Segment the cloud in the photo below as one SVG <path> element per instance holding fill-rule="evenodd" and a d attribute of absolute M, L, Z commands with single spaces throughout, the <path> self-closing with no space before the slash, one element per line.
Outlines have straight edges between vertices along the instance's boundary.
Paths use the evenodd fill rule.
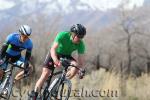
<path fill-rule="evenodd" d="M 90 8 L 91 6 L 93 10 L 97 10 L 96 9 L 100 10 L 105 11 L 109 9 L 117 8 L 123 3 L 126 1 L 128 1 L 124 6 L 125 9 L 129 10 L 134 8 L 135 6 L 138 7 L 142 6 L 144 2 L 144 0 L 82 0 L 80 1 L 86 4 L 90 5 Z"/>
<path fill-rule="evenodd" d="M 122 7 L 128 10 L 130 10 L 134 8 L 135 7 L 139 7 L 143 5 L 144 1 L 145 0 L 80 0 L 75 2 L 81 2 L 79 3 L 78 3 L 77 8 L 82 10 L 83 9 L 88 10 L 88 7 L 92 8 L 92 10 L 96 10 L 107 11 L 107 10 L 120 7 L 120 5 L 127 1 L 129 1 Z M 68 12 L 72 11 L 71 7 L 72 8 L 70 4 L 72 4 L 70 3 L 74 1 L 72 0 L 53 0 L 55 1 L 49 0 L 33 0 L 33 1 L 29 1 L 28 0 L 28 4 L 32 4 L 33 5 L 29 7 L 29 8 L 35 5 L 36 7 L 36 3 L 37 2 L 42 3 L 48 3 L 48 7 L 47 8 L 51 9 L 55 9 L 57 12 L 57 8 L 60 7 L 62 11 Z M 0 10 L 3 10 L 8 9 L 14 6 L 15 6 L 15 2 L 14 2 L 10 0 L 8 1 L 4 0 L 0 0 Z M 27 2 L 26 0 L 20 0 L 23 2 Z M 87 6 L 83 6 L 83 4 L 89 5 Z M 34 1 L 36 1 L 35 2 L 32 2 Z M 26 6 L 28 6 L 27 4 Z"/>
<path fill-rule="evenodd" d="M 15 4 L 15 3 L 11 1 L 0 0 L 0 10 L 3 10 L 11 8 L 16 5 Z"/>
<path fill-rule="evenodd" d="M 128 0 L 131 2 L 129 2 L 125 5 L 124 6 L 125 9 L 130 10 L 134 8 L 135 7 L 139 7 L 143 6 L 144 2 L 144 0 Z"/>

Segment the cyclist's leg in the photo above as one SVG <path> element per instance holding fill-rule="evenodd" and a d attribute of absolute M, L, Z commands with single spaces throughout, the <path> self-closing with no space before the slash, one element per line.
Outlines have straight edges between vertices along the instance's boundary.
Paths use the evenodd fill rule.
<path fill-rule="evenodd" d="M 20 55 L 16 56 L 12 56 L 6 53 L 5 56 L 5 60 L 11 59 L 9 60 L 12 62 L 13 62 L 17 61 L 20 57 Z M 8 65 L 7 61 L 1 65 L 0 68 L 1 69 L 0 72 L 0 79 L 2 79 L 3 75 L 5 70 L 7 69 Z"/>
<path fill-rule="evenodd" d="M 1 60 L 1 65 L 0 65 L 0 80 L 3 78 L 4 72 L 7 68 L 8 67 L 8 64 L 7 63 L 4 63 L 4 61 L 3 61 L 4 59 L 0 59 Z M 5 60 L 6 60 L 6 57 L 5 57 Z M 7 55 L 6 55 L 7 56 Z"/>
<path fill-rule="evenodd" d="M 40 91 L 42 86 L 43 86 L 44 83 L 47 79 L 50 73 L 50 70 L 48 68 L 44 67 L 43 67 L 41 76 L 40 77 L 36 83 L 35 86 L 34 91 L 33 89 L 29 95 L 31 99 L 32 98 L 36 99 Z"/>
<path fill-rule="evenodd" d="M 34 91 L 37 92 L 39 92 L 45 81 L 47 80 L 50 73 L 50 70 L 48 68 L 44 67 L 43 68 L 42 73 L 40 77 L 36 83 Z"/>
<path fill-rule="evenodd" d="M 17 81 L 23 78 L 24 76 L 24 70 L 19 70 L 17 73 L 16 77 L 15 75 L 15 81 Z M 21 58 L 17 61 L 15 63 L 19 66 L 24 63 L 25 59 L 25 57 L 19 57 Z M 33 67 L 30 63 L 29 65 L 29 74 L 31 74 L 33 70 Z"/>
<path fill-rule="evenodd" d="M 36 98 L 38 94 L 39 91 L 40 93 L 41 88 L 46 80 L 47 80 L 51 72 L 51 70 L 54 70 L 54 66 L 53 61 L 50 55 L 50 53 L 48 53 L 44 62 L 42 73 L 40 77 L 36 83 L 34 91 L 35 93 Z"/>
<path fill-rule="evenodd" d="M 5 63 L 1 65 L 0 68 L 0 80 L 2 80 L 4 73 L 4 72 L 7 68 L 8 64 Z"/>
<path fill-rule="evenodd" d="M 4 70 L 0 68 L 0 82 L 3 78 L 4 72 Z"/>
<path fill-rule="evenodd" d="M 19 70 L 18 72 L 17 70 L 17 73 L 14 79 L 15 81 L 15 82 L 22 78 L 23 78 L 24 71 L 23 70 Z M 14 63 L 17 65 L 20 66 L 24 64 L 24 57 L 20 57 L 20 59 Z"/>

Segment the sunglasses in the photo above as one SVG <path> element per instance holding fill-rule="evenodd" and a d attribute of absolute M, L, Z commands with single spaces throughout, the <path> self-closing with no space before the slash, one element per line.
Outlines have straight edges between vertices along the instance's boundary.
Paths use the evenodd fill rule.
<path fill-rule="evenodd" d="M 84 37 L 84 35 L 77 35 L 78 38 L 83 39 Z"/>
<path fill-rule="evenodd" d="M 29 38 L 29 36 L 22 34 L 20 35 L 24 38 Z"/>

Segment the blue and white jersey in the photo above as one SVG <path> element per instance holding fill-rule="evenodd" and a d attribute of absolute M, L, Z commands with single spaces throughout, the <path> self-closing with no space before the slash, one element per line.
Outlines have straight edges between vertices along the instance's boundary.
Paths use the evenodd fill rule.
<path fill-rule="evenodd" d="M 8 54 L 12 56 L 16 56 L 21 55 L 21 51 L 26 49 L 28 52 L 31 52 L 33 47 L 33 43 L 32 43 L 31 39 L 27 39 L 26 41 L 22 43 L 20 40 L 20 34 L 18 33 L 13 33 L 9 35 L 8 36 L 6 40 L 6 43 L 9 44 L 7 49 L 6 52 Z"/>

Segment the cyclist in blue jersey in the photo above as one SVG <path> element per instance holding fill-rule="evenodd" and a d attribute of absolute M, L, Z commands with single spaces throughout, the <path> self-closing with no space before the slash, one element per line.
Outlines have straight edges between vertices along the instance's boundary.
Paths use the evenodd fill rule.
<path fill-rule="evenodd" d="M 0 53 L 0 62 L 4 61 L 1 59 L 5 58 L 9 58 L 11 61 L 12 62 L 20 65 L 25 68 L 25 70 L 17 74 L 15 78 L 17 80 L 19 78 L 29 74 L 29 61 L 30 59 L 33 46 L 31 39 L 29 38 L 30 34 L 31 36 L 32 30 L 28 25 L 21 25 L 19 29 L 19 32 L 15 32 L 10 34 L 11 35 L 8 35 L 6 40 L 4 44 L 2 46 Z M 0 78 L 2 78 L 3 72 L 3 71 L 7 69 L 7 65 L 5 66 L 0 66 Z M 26 51 L 25 57 L 22 56 L 21 53 L 23 50 L 27 50 Z"/>

